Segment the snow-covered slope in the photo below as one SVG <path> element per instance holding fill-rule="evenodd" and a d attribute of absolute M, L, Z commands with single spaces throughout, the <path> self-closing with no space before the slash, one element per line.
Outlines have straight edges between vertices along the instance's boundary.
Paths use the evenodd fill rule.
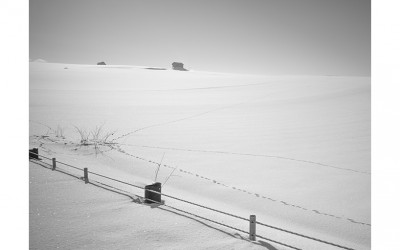
<path fill-rule="evenodd" d="M 184 72 L 168 70 L 152 70 L 131 66 L 116 66 L 74 65 L 30 62 L 30 147 L 39 146 L 42 153 L 71 164 L 140 185 L 154 182 L 157 166 L 152 162 L 163 162 L 156 181 L 164 183 L 163 192 L 245 217 L 255 213 L 259 221 L 359 249 L 370 249 L 370 78 L 326 76 L 253 76 L 199 72 Z M 328 246 L 288 235 L 282 232 L 257 227 L 257 233 L 305 249 L 330 249 Z M 110 131 L 109 144 L 98 147 L 78 145 L 81 139 L 76 129 L 91 131 L 102 125 L 102 135 Z M 246 223 L 166 199 L 169 203 L 247 230 Z"/>
<path fill-rule="evenodd" d="M 251 242 L 234 233 L 227 233 L 215 227 L 210 227 L 194 219 L 171 212 L 168 208 L 164 209 L 156 209 L 134 202 L 125 196 L 111 192 L 92 185 L 86 185 L 81 181 L 59 172 L 53 172 L 34 163 L 30 163 L 30 249 L 164 249 L 223 249 L 233 245 L 237 249 L 266 249 L 262 247 L 268 243 Z"/>

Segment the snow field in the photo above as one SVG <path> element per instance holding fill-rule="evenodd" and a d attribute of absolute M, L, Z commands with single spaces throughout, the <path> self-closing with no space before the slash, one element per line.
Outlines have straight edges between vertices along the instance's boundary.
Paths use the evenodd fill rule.
<path fill-rule="evenodd" d="M 115 178 L 145 185 L 154 181 L 155 165 L 165 155 L 157 180 L 163 183 L 175 167 L 174 173 L 163 188 L 163 192 L 245 217 L 256 213 L 257 220 L 305 234 L 359 249 L 370 248 L 370 149 L 370 79 L 361 77 L 263 76 L 247 76 L 198 72 L 155 71 L 126 66 L 114 66 L 100 67 L 85 65 L 72 65 L 41 63 L 30 63 L 30 146 L 39 146 L 42 152 L 65 162 L 99 172 Z M 106 131 L 115 131 L 115 145 L 102 148 L 103 153 L 96 154 L 92 147 L 78 147 L 79 138 L 74 126 L 89 130 L 103 123 Z M 258 227 L 257 231 L 262 235 L 307 249 L 331 249 L 326 246 Z M 181 208 L 186 208 L 229 223 L 233 226 L 243 227 L 243 223 L 181 204 Z M 64 139 L 54 136 L 54 130 L 59 126 L 63 127 Z M 177 204 L 168 200 L 169 204 Z"/>

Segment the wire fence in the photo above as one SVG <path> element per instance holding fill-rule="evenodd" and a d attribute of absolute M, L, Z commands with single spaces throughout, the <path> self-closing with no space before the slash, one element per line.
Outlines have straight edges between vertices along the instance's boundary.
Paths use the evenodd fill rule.
<path fill-rule="evenodd" d="M 318 216 L 325 216 L 336 219 L 340 220 L 344 220 L 352 223 L 370 227 L 372 224 L 360 221 L 349 218 L 343 215 L 334 214 L 322 211 L 310 207 L 306 207 L 303 205 L 296 204 L 292 202 L 283 200 L 269 196 L 263 195 L 261 190 L 256 191 L 252 191 L 230 185 L 206 176 L 196 173 L 177 167 L 165 164 L 162 164 L 149 159 L 144 158 L 140 156 L 127 152 L 120 147 L 114 148 L 119 152 L 136 159 L 156 165 L 161 166 L 175 170 L 188 175 L 194 178 L 199 178 L 205 181 L 227 188 L 232 189 L 239 192 L 246 193 L 249 195 L 252 195 L 260 199 L 266 199 L 272 202 L 278 203 L 287 206 L 304 211 L 307 211 L 311 213 L 318 214 Z M 202 151 L 205 152 L 224 152 L 222 151 Z M 119 144 L 120 145 L 132 145 L 130 144 Z"/>
<path fill-rule="evenodd" d="M 41 160 L 39 157 L 53 161 L 53 169 L 55 169 L 55 162 L 63 165 L 77 170 L 84 171 L 85 175 L 90 174 L 113 181 L 122 184 L 130 186 L 150 192 L 161 196 L 166 197 L 185 203 L 205 209 L 211 211 L 229 216 L 238 219 L 250 222 L 249 219 L 213 208 L 193 202 L 183 199 L 164 193 L 153 190 L 140 186 L 130 183 L 113 178 L 105 175 L 87 170 L 87 168 L 81 168 L 68 164 L 64 162 L 58 161 L 54 158 L 50 158 L 33 151 L 29 150 L 30 159 Z M 276 230 L 300 237 L 318 242 L 329 245 L 339 248 L 349 250 L 355 250 L 355 249 L 328 241 L 298 233 L 290 230 L 267 224 L 262 222 L 256 221 L 255 223 L 261 226 Z M 201 216 L 197 214 L 168 205 L 163 202 L 157 201 L 147 197 L 145 199 L 154 203 L 158 205 L 167 207 L 175 210 L 201 219 L 225 227 L 244 233 L 248 234 L 249 232 L 214 220 Z M 255 235 L 255 236 L 268 241 L 293 249 L 301 249 L 294 246 L 289 245 L 260 235 Z M 89 182 L 87 178 L 85 182 Z"/>

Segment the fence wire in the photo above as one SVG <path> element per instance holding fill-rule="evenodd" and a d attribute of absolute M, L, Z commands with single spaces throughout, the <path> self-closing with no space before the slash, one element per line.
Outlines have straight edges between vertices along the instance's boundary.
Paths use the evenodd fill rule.
<path fill-rule="evenodd" d="M 193 213 L 168 205 L 155 201 L 151 199 L 145 198 L 148 200 L 158 204 L 161 206 L 163 206 L 168 207 L 180 212 L 185 213 L 192 216 L 211 222 L 219 225 L 222 226 L 238 231 L 243 233 L 248 234 L 248 232 L 238 228 L 219 222 L 216 221 Z M 267 238 L 257 235 L 255 236 L 258 237 L 259 237 L 274 243 L 288 247 L 293 249 L 300 250 L 302 250 L 293 246 L 288 245 L 284 243 Z"/>

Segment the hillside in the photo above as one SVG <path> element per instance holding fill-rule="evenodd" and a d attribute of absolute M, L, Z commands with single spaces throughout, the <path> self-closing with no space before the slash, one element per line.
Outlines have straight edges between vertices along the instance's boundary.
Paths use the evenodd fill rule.
<path fill-rule="evenodd" d="M 164 184 L 163 192 L 245 217 L 256 213 L 257 220 L 357 249 L 370 249 L 371 230 L 370 103 L 370 78 L 329 76 L 253 76 L 190 71 L 151 70 L 140 67 L 121 65 L 113 66 L 75 65 L 30 62 L 30 147 L 39 147 L 40 152 L 49 157 L 57 157 L 58 160 L 142 186 L 154 182 L 158 163 L 163 162 L 156 180 Z M 288 235 L 278 231 L 257 227 L 257 233 L 304 249 L 335 249 L 322 244 Z M 209 212 L 166 198 L 166 203 L 248 230 L 248 225 L 240 221 Z M 79 130 L 91 138 L 101 128 L 98 139 L 108 135 L 107 143 L 82 146 Z M 120 198 L 116 198 L 115 205 L 129 209 L 132 204 L 121 205 Z M 106 217 L 114 215 L 111 209 L 103 212 Z M 147 215 L 154 212 L 141 212 L 139 207 L 135 212 Z M 30 197 L 31 201 L 41 200 L 40 196 Z M 30 183 L 31 190 L 40 184 Z M 278 245 L 270 244 L 277 249 L 286 249 Z M 110 201 L 106 205 L 112 208 L 114 203 Z M 71 188 L 78 189 L 71 180 Z M 225 228 L 231 235 L 236 232 Z M 95 210 L 96 205 L 87 200 Z M 173 227 L 162 229 L 174 231 Z M 66 210 L 70 203 L 64 203 Z M 31 225 L 31 231 L 38 228 Z M 70 209 L 75 209 L 72 202 Z"/>

